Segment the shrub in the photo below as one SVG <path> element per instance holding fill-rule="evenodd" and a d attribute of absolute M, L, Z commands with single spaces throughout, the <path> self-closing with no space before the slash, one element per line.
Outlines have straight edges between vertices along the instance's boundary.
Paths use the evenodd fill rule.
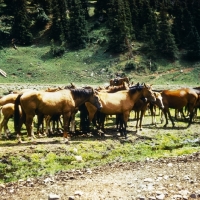
<path fill-rule="evenodd" d="M 132 61 L 130 61 L 126 63 L 125 66 L 125 70 L 135 70 L 136 68 L 136 63 Z"/>

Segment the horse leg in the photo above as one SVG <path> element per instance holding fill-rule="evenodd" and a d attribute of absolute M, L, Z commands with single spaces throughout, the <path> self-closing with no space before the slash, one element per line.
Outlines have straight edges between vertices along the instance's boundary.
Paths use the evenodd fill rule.
<path fill-rule="evenodd" d="M 162 113 L 164 114 L 166 122 L 164 126 L 162 127 L 166 127 L 168 124 L 168 120 L 167 113 L 169 109 L 165 110 L 163 110 Z"/>
<path fill-rule="evenodd" d="M 8 135 L 10 132 L 8 128 L 8 124 L 7 126 L 9 119 L 10 118 L 6 118 L 4 117 L 2 124 L 3 122 L 2 126 L 4 127 L 4 133 L 6 138 L 8 139 L 9 138 Z"/>
<path fill-rule="evenodd" d="M 75 114 L 74 112 L 71 116 L 70 125 L 70 132 L 75 133 Z"/>
<path fill-rule="evenodd" d="M 64 130 L 63 135 L 63 139 L 67 142 L 68 142 L 68 138 L 70 138 L 69 131 L 69 126 L 71 114 L 71 112 L 67 112 L 63 114 L 63 126 Z"/>
<path fill-rule="evenodd" d="M 43 127 L 43 123 L 44 115 L 38 115 L 38 119 L 37 128 L 37 133 L 40 137 L 41 133 L 40 135 L 40 128 L 42 125 L 42 132 L 41 130 L 42 134 L 44 132 Z"/>
<path fill-rule="evenodd" d="M 140 115 L 140 122 L 139 127 L 140 125 L 140 131 L 142 131 L 143 127 L 142 129 L 143 118 L 144 120 L 144 115 L 146 110 L 141 110 Z"/>
<path fill-rule="evenodd" d="M 31 115 L 26 115 L 26 123 L 25 123 L 28 135 L 28 136 L 32 141 L 35 137 L 34 138 L 33 128 L 33 117 L 35 116 Z"/>
<path fill-rule="evenodd" d="M 128 112 L 124 112 L 123 115 L 123 120 L 124 126 L 123 130 L 125 138 L 126 140 L 127 138 L 127 131 L 126 133 L 127 123 L 129 118 L 130 112 L 126 111 Z"/>
<path fill-rule="evenodd" d="M 187 127 L 191 127 L 190 126 L 192 123 L 193 118 L 195 113 L 195 109 L 193 105 L 188 105 L 188 109 L 190 114 L 189 115 L 190 119 L 189 117 L 189 122 Z"/>
<path fill-rule="evenodd" d="M 168 115 L 173 127 L 175 126 L 175 124 L 173 120 L 169 109 L 168 108 L 167 113 Z"/>
<path fill-rule="evenodd" d="M 138 130 L 139 125 L 138 127 L 139 121 L 139 115 L 140 111 L 135 111 L 136 123 L 136 133 Z"/>

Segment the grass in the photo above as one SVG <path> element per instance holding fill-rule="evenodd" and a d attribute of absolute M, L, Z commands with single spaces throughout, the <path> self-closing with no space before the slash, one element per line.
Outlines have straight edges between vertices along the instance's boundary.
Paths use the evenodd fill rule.
<path fill-rule="evenodd" d="M 40 139 L 38 143 L 34 145 L 28 142 L 26 134 L 24 138 L 27 142 L 26 144 L 18 145 L 13 134 L 13 140 L 0 140 L 0 146 L 2 150 L 0 153 L 0 182 L 3 183 L 14 181 L 21 179 L 27 179 L 31 177 L 35 177 L 44 176 L 50 174 L 54 174 L 61 171 L 66 171 L 74 169 L 79 169 L 90 168 L 115 162 L 132 162 L 143 161 L 148 158 L 158 159 L 159 158 L 177 156 L 185 154 L 190 154 L 200 150 L 198 133 L 199 119 L 197 119 L 197 122 L 192 124 L 190 128 L 186 128 L 187 124 L 182 121 L 176 121 L 176 128 L 171 128 L 171 123 L 168 128 L 164 129 L 160 123 L 157 127 L 150 126 L 151 116 L 145 116 L 144 130 L 136 134 L 134 130 L 134 121 L 131 116 L 129 123 L 128 141 L 116 136 L 117 132 L 114 130 L 108 131 L 106 138 L 103 138 L 91 136 L 87 137 L 81 136 L 72 138 L 69 146 L 62 143 L 62 138 L 58 137 L 47 139 L 46 138 Z M 8 126 L 12 128 L 14 122 L 10 121 Z M 76 156 L 79 156 L 83 159 L 80 161 L 76 159 Z M 112 120 L 109 120 L 109 129 Z"/>
<path fill-rule="evenodd" d="M 26 85 L 47 84 L 58 84 L 67 85 L 72 82 L 78 85 L 101 85 L 108 84 L 110 79 L 114 77 L 116 72 L 123 73 L 130 78 L 133 83 L 140 82 L 147 82 L 153 84 L 154 88 L 172 88 L 194 86 L 199 86 L 200 74 L 200 62 L 193 63 L 182 60 L 172 61 L 156 56 L 152 61 L 152 65 L 157 66 L 155 71 L 149 70 L 149 58 L 144 52 L 140 51 L 142 44 L 134 41 L 133 52 L 134 58 L 130 60 L 127 57 L 127 53 L 121 54 L 115 54 L 107 51 L 107 39 L 105 35 L 106 30 L 103 26 L 92 31 L 92 40 L 85 50 L 69 51 L 68 48 L 62 57 L 52 57 L 50 51 L 51 47 L 50 44 L 40 41 L 28 47 L 18 46 L 18 51 L 10 47 L 2 47 L 0 51 L 0 63 L 1 69 L 7 73 L 7 77 L 0 76 L 0 82 L 6 86 L 11 85 L 17 87 L 22 84 Z M 9 140 L 0 140 L 0 182 L 4 183 L 32 177 L 43 176 L 47 174 L 53 174 L 60 171 L 67 170 L 89 168 L 114 162 L 129 162 L 142 161 L 148 158 L 159 159 L 157 158 L 189 154 L 200 150 L 198 139 L 199 121 L 187 129 L 185 122 L 180 121 L 176 122 L 176 128 L 171 128 L 169 123 L 169 128 L 164 129 L 160 123 L 157 128 L 150 125 L 150 117 L 145 116 L 145 130 L 135 134 L 133 125 L 130 125 L 129 135 L 129 139 L 125 141 L 121 138 L 116 136 L 116 130 L 111 130 L 114 135 L 110 135 L 104 139 L 97 137 L 84 137 L 72 138 L 70 145 L 63 144 L 60 137 L 56 137 L 51 140 L 42 139 L 42 144 L 40 143 L 33 145 L 29 143 L 25 133 L 23 138 L 27 143 L 25 146 L 16 144 L 12 120 L 9 124 L 13 139 Z M 132 62 L 136 65 L 136 69 L 132 70 L 125 70 L 125 66 L 127 62 Z M 76 159 L 76 156 L 81 156 L 82 160 L 81 162 Z M 0 93 L 4 93 L 6 88 L 1 88 Z M 112 123 L 111 119 L 108 123 Z"/>

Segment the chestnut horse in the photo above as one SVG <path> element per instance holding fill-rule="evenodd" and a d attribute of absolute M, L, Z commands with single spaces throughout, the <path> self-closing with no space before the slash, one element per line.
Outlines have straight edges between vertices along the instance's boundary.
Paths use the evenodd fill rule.
<path fill-rule="evenodd" d="M 127 138 L 126 128 L 127 126 L 127 122 L 129 118 L 130 111 L 131 111 L 135 103 L 136 102 L 142 97 L 144 97 L 151 101 L 155 101 L 156 99 L 154 94 L 151 88 L 151 86 L 145 84 L 143 85 L 137 84 L 137 85 L 130 87 L 129 90 L 124 90 L 113 93 L 98 92 L 98 96 L 99 96 L 102 106 L 101 110 L 100 108 L 100 112 L 101 112 L 108 115 L 122 114 L 123 126 L 122 134 Z M 88 105 L 90 103 L 85 103 L 89 113 L 89 121 L 91 122 L 97 110 L 97 109 L 92 106 Z"/>
<path fill-rule="evenodd" d="M 154 92 L 155 98 L 156 96 L 156 101 L 154 102 L 145 101 L 140 99 L 137 101 L 133 107 L 133 109 L 136 113 L 136 131 L 137 131 L 139 127 L 140 129 L 141 131 L 142 129 L 142 125 L 144 116 L 148 106 L 150 103 L 154 105 L 159 107 L 160 109 L 164 109 L 164 107 L 162 99 L 161 93 L 157 92 Z M 153 115 L 152 118 L 154 117 Z M 153 120 L 152 121 L 153 123 Z"/>
<path fill-rule="evenodd" d="M 197 92 L 193 89 L 187 88 L 181 88 L 183 89 L 171 90 L 163 90 L 161 93 L 163 100 L 164 107 L 163 111 L 166 121 L 165 125 L 164 126 L 165 128 L 168 124 L 168 119 L 167 114 L 168 116 L 171 121 L 174 128 L 175 124 L 171 116 L 169 108 L 178 109 L 180 110 L 181 109 L 186 106 L 188 107 L 189 117 L 188 127 L 191 125 L 194 114 L 194 110 L 196 105 L 197 99 L 198 101 L 198 96 Z"/>
<path fill-rule="evenodd" d="M 94 105 L 99 109 L 100 105 L 98 97 L 92 88 L 89 89 L 66 89 L 53 92 L 38 91 L 34 91 L 28 92 L 18 96 L 15 102 L 14 122 L 15 128 L 16 133 L 20 136 L 21 134 L 21 129 L 22 125 L 25 121 L 26 128 L 29 136 L 32 140 L 34 136 L 31 131 L 32 129 L 31 124 L 32 126 L 33 118 L 36 114 L 39 116 L 48 115 L 63 114 L 63 120 L 64 130 L 63 137 L 66 138 L 68 137 L 69 120 L 71 116 L 76 110 L 76 108 L 84 102 L 88 101 Z M 19 120 L 19 105 L 21 105 L 22 111 L 23 116 L 24 116 L 23 120 Z M 21 142 L 21 136 L 18 141 Z"/>

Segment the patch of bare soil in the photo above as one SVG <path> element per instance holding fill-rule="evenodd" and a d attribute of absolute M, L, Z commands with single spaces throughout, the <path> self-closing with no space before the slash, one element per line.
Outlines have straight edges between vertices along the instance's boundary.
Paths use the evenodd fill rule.
<path fill-rule="evenodd" d="M 164 199 L 168 200 L 175 199 L 200 199 L 200 153 L 193 153 L 195 154 L 156 160 L 148 159 L 143 162 L 127 163 L 122 163 L 114 162 L 111 164 L 101 167 L 97 167 L 93 169 L 75 170 L 67 172 L 61 172 L 53 176 L 46 176 L 46 177 L 24 180 L 17 181 L 19 182 L 0 185 L 1 200 L 38 200 L 57 199 L 64 200 L 68 199 L 95 200 L 105 200 L 121 199 L 125 200 L 138 199 Z"/>

